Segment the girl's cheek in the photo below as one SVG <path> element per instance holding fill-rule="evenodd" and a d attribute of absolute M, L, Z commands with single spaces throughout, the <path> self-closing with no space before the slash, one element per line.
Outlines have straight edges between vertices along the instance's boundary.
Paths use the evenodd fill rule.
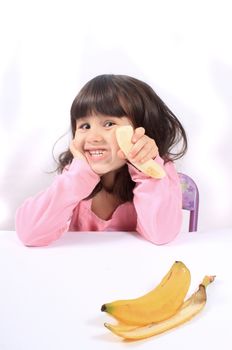
<path fill-rule="evenodd" d="M 112 137 L 109 143 L 111 148 L 112 149 L 116 152 L 120 149 L 116 139 L 116 137 L 115 132 L 112 136 Z"/>
<path fill-rule="evenodd" d="M 84 139 L 79 136 L 81 135 L 76 134 L 75 137 L 75 146 L 80 149 L 81 148 L 85 147 L 84 146 Z"/>
<path fill-rule="evenodd" d="M 115 146 L 119 147 L 117 142 L 116 135 L 116 130 L 113 130 L 112 134 L 111 135 L 111 140 L 112 144 L 117 145 Z"/>

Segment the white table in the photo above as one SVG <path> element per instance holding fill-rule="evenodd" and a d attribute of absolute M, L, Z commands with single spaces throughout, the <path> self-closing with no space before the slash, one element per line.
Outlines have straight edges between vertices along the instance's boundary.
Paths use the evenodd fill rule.
<path fill-rule="evenodd" d="M 38 248 L 29 248 L 22 245 L 13 231 L 0 231 L 0 350 L 83 350 L 92 349 L 96 350 L 131 349 L 210 349 L 231 349 L 232 337 L 232 275 L 231 271 L 232 255 L 232 229 L 218 231 L 191 233 L 183 233 L 173 242 L 164 246 L 156 246 L 144 240 L 134 233 L 114 232 L 68 233 L 58 241 L 48 247 Z M 115 321 L 100 310 L 102 304 L 116 299 L 137 297 L 152 289 L 160 280 L 175 260 L 181 260 L 191 269 L 192 279 L 189 294 L 194 291 L 205 274 L 216 274 L 216 281 L 208 287 L 208 301 L 204 310 L 196 318 L 174 330 L 149 339 L 135 342 L 126 342 L 111 333 L 102 325 L 105 321 Z"/>

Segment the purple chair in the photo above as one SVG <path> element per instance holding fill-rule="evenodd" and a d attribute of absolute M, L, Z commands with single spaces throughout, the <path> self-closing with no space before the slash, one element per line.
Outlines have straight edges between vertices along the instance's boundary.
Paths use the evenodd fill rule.
<path fill-rule="evenodd" d="M 198 188 L 196 184 L 191 177 L 181 173 L 178 173 L 179 176 L 182 189 L 182 208 L 186 210 L 190 211 L 189 230 L 189 232 L 197 231 L 198 220 L 199 202 L 199 193 Z"/>

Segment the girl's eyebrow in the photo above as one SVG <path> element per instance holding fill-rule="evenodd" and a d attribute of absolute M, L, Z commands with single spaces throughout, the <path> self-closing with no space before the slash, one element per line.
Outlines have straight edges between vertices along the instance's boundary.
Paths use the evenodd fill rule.
<path fill-rule="evenodd" d="M 81 117 L 77 119 L 76 118 L 76 123 L 80 123 L 85 122 L 87 121 L 88 117 Z"/>
<path fill-rule="evenodd" d="M 108 115 L 110 116 L 106 115 L 102 115 L 104 116 L 99 116 L 103 119 L 119 119 L 119 117 L 115 116 Z"/>
<path fill-rule="evenodd" d="M 90 115 L 91 116 L 86 115 L 88 116 L 78 117 L 80 118 L 76 119 L 76 124 L 85 123 L 87 123 L 92 116 Z M 101 115 L 96 116 L 101 120 L 110 120 L 110 119 L 114 120 L 118 120 L 120 118 L 116 116 Z"/>

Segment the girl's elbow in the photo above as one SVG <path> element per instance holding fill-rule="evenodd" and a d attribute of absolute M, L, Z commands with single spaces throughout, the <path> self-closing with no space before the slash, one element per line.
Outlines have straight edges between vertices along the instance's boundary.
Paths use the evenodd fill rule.
<path fill-rule="evenodd" d="M 154 230 L 151 234 L 147 234 L 143 236 L 152 243 L 156 245 L 164 245 L 169 243 L 173 241 L 179 233 L 179 230 L 175 230 L 163 231 L 161 229 L 157 229 L 154 233 Z"/>
<path fill-rule="evenodd" d="M 29 247 L 34 247 L 45 246 L 49 244 L 47 243 L 42 241 L 37 238 L 36 240 L 35 236 L 35 232 L 33 232 L 33 230 L 29 232 L 27 230 L 18 228 L 18 230 L 16 227 L 16 232 L 20 241 L 21 241 L 24 246 Z"/>
<path fill-rule="evenodd" d="M 34 247 L 45 246 L 49 244 L 51 240 L 48 240 L 49 234 L 43 233 L 44 229 L 40 226 L 42 225 L 37 225 L 34 223 L 30 223 L 28 220 L 27 224 L 23 221 L 16 217 L 15 227 L 16 233 L 19 239 L 23 244 L 24 245 L 28 247 Z"/>
<path fill-rule="evenodd" d="M 22 219 L 19 212 L 16 213 L 15 223 L 15 227 L 16 233 L 20 241 L 26 246 L 33 246 L 32 240 L 33 240 L 34 235 L 33 228 L 31 227 L 27 224 Z"/>
<path fill-rule="evenodd" d="M 143 237 L 152 243 L 156 245 L 164 245 L 169 243 L 173 241 L 180 232 L 181 230 L 182 220 L 182 216 L 178 215 L 175 219 L 168 223 L 168 222 L 164 220 L 161 222 L 155 222 L 153 221 L 150 226 L 143 227 L 140 225 L 138 225 L 137 230 Z"/>

